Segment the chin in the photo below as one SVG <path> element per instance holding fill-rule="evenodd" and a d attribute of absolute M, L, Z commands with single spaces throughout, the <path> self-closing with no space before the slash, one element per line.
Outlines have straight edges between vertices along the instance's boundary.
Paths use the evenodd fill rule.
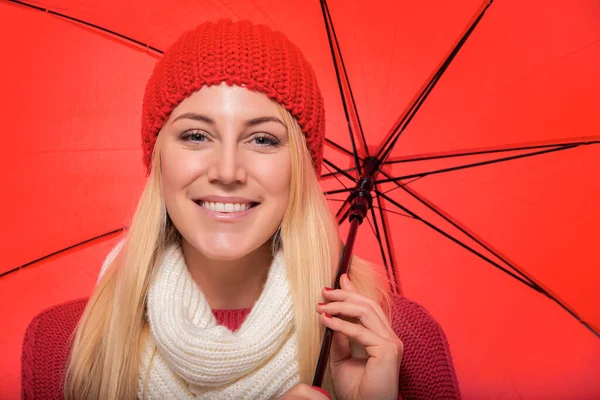
<path fill-rule="evenodd" d="M 230 249 L 214 249 L 214 248 L 207 251 L 198 249 L 203 255 L 209 259 L 213 260 L 226 261 L 233 261 L 238 260 L 244 257 L 249 252 L 241 250 L 234 251 Z"/>
<path fill-rule="evenodd" d="M 212 260 L 229 261 L 233 261 L 241 259 L 266 244 L 264 243 L 243 243 L 238 240 L 228 240 L 224 239 L 217 241 L 214 237 L 207 241 L 199 240 L 194 242 L 190 242 L 194 248 L 207 258 Z"/>

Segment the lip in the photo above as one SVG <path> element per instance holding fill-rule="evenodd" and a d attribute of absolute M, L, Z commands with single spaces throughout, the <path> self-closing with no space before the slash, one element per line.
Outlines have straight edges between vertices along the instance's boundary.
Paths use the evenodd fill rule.
<path fill-rule="evenodd" d="M 259 202 L 251 199 L 240 197 L 229 197 L 223 196 L 211 195 L 209 196 L 205 196 L 194 199 L 195 202 L 206 201 L 212 202 L 229 203 L 235 203 L 246 204 L 244 203 L 258 204 Z"/>
<path fill-rule="evenodd" d="M 198 207 L 205 215 L 214 220 L 224 222 L 237 222 L 243 220 L 253 213 L 259 204 L 255 202 L 253 202 L 246 200 L 239 203 L 249 203 L 256 204 L 247 210 L 243 211 L 224 213 L 226 212 L 220 212 L 212 211 L 203 207 L 198 203 L 201 201 L 217 201 L 213 200 L 207 200 L 210 198 L 215 198 L 214 196 L 212 197 L 207 197 L 200 199 L 194 201 Z M 235 203 L 234 198 L 225 198 L 230 201 L 226 201 L 220 200 L 220 202 L 226 202 Z"/>

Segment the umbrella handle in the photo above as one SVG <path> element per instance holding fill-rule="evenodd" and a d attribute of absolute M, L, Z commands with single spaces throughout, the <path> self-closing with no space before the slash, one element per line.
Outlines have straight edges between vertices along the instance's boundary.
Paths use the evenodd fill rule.
<path fill-rule="evenodd" d="M 381 164 L 378 159 L 369 156 L 365 161 L 362 175 L 358 182 L 356 187 L 350 195 L 348 199 L 348 204 L 350 205 L 349 216 L 350 225 L 345 246 L 343 248 L 341 257 L 333 288 L 340 289 L 340 279 L 343 274 L 349 272 L 349 267 L 358 228 L 362 223 L 372 205 L 372 197 L 370 192 L 372 191 L 375 177 Z M 313 378 L 312 386 L 321 387 L 328 362 L 333 333 L 330 328 L 326 328 L 323 335 L 320 352 Z"/>
<path fill-rule="evenodd" d="M 358 227 L 362 222 L 362 218 L 351 218 L 351 224 L 346 243 L 342 250 L 342 255 L 333 287 L 336 289 L 340 289 L 340 279 L 343 274 L 349 272 L 349 267 L 357 231 Z M 323 380 L 328 363 L 330 348 L 333 336 L 333 332 L 330 328 L 326 327 L 323 334 L 319 356 L 313 378 L 312 386 L 322 387 Z"/>

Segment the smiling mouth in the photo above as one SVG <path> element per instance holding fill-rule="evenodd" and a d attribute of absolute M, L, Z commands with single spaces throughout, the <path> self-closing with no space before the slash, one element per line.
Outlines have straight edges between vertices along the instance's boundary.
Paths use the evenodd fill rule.
<path fill-rule="evenodd" d="M 252 202 L 250 203 L 227 203 L 204 201 L 195 201 L 195 203 L 204 208 L 210 211 L 222 213 L 230 213 L 243 212 L 248 210 L 258 205 L 259 203 Z"/>

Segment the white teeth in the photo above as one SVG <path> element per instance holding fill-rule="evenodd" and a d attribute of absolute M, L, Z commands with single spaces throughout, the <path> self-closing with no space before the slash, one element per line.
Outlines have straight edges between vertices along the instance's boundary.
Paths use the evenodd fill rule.
<path fill-rule="evenodd" d="M 200 204 L 202 207 L 212 211 L 228 213 L 245 211 L 251 208 L 251 204 L 247 203 L 243 204 L 237 203 L 223 203 L 202 201 Z"/>

